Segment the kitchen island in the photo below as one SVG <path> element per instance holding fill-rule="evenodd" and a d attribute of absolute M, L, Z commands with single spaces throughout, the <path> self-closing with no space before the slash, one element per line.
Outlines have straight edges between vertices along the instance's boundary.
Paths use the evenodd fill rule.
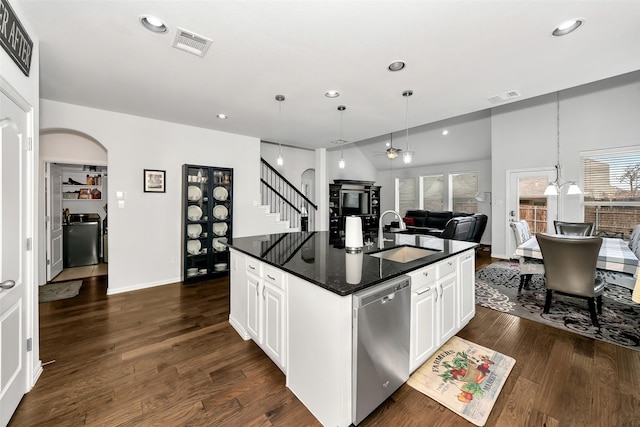
<path fill-rule="evenodd" d="M 231 250 L 231 296 L 230 323 L 244 339 L 253 339 L 286 375 L 286 384 L 323 425 L 348 426 L 353 422 L 354 363 L 353 358 L 353 294 L 402 276 L 411 277 L 410 338 L 410 371 L 415 370 L 448 339 L 468 323 L 475 313 L 474 283 L 475 275 L 475 243 L 440 239 L 429 236 L 385 233 L 385 250 L 397 247 L 418 247 L 430 250 L 430 255 L 407 262 L 399 262 L 379 257 L 381 250 L 375 245 L 364 246 L 362 253 L 347 253 L 343 241 L 330 240 L 329 232 L 302 232 L 235 238 Z"/>

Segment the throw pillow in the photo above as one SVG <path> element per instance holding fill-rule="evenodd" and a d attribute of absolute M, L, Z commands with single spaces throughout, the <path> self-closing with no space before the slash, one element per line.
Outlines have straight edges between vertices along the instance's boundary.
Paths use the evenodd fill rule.
<path fill-rule="evenodd" d="M 415 225 L 414 218 L 410 217 L 404 217 L 403 220 L 407 226 L 413 226 Z"/>

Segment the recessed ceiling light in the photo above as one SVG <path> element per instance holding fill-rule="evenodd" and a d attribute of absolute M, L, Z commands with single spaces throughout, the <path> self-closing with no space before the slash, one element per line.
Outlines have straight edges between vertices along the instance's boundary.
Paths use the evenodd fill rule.
<path fill-rule="evenodd" d="M 161 19 L 153 16 L 148 15 L 146 16 L 142 16 L 139 20 L 142 25 L 149 30 L 156 33 L 165 33 L 168 29 Z"/>
<path fill-rule="evenodd" d="M 449 131 L 445 129 L 445 130 L 442 131 L 442 135 L 446 135 L 444 136 L 448 135 Z"/>
<path fill-rule="evenodd" d="M 229 117 L 225 114 L 221 113 L 219 114 L 218 114 L 215 116 L 219 119 L 226 119 Z"/>
<path fill-rule="evenodd" d="M 326 97 L 331 98 L 336 98 L 340 96 L 339 92 L 335 90 L 330 90 L 325 93 L 325 95 Z"/>
<path fill-rule="evenodd" d="M 584 24 L 584 19 L 575 19 L 569 20 L 564 22 L 557 27 L 553 30 L 552 35 L 558 37 L 566 35 L 574 31 L 578 28 Z"/>
<path fill-rule="evenodd" d="M 406 64 L 404 61 L 400 60 L 394 60 L 396 61 L 392 61 L 388 66 L 388 70 L 391 71 L 399 71 L 405 68 Z"/>

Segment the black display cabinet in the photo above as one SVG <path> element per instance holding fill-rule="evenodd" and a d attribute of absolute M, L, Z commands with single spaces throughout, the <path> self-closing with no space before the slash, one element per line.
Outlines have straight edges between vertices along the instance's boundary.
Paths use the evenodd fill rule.
<path fill-rule="evenodd" d="M 182 277 L 183 284 L 190 284 L 200 281 L 228 275 L 230 267 L 229 246 L 232 242 L 233 228 L 233 168 L 227 168 L 184 164 L 182 170 Z"/>

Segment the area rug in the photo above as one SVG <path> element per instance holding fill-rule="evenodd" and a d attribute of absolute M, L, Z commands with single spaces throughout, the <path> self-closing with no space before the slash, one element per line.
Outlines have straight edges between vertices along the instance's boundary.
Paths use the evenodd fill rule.
<path fill-rule="evenodd" d="M 604 288 L 602 314 L 597 315 L 601 329 L 593 326 L 590 318 L 586 300 L 555 294 L 549 313 L 543 314 L 546 292 L 543 275 L 533 275 L 528 289 L 522 289 L 520 296 L 517 292 L 520 280 L 518 264 L 505 261 L 500 261 L 492 264 L 476 273 L 476 304 L 488 308 L 539 322 L 595 339 L 608 342 L 638 351 L 640 347 L 640 305 L 631 301 L 631 290 L 607 282 Z"/>
<path fill-rule="evenodd" d="M 469 421 L 478 426 L 484 426 L 503 386 L 515 363 L 515 359 L 458 337 L 454 336 L 446 343 L 426 362 L 411 375 L 407 384 L 438 402 Z"/>
<path fill-rule="evenodd" d="M 73 281 L 55 283 L 39 286 L 39 303 L 41 303 L 59 300 L 71 298 L 79 294 L 80 287 L 82 286 L 82 280 L 75 280 Z"/>

